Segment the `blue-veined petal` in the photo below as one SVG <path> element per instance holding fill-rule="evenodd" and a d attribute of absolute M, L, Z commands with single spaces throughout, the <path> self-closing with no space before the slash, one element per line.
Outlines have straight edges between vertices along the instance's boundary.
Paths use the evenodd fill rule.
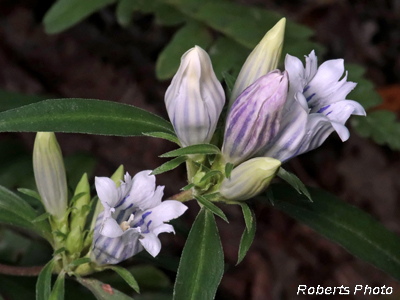
<path fill-rule="evenodd" d="M 161 249 L 161 242 L 158 237 L 159 234 L 164 232 L 171 233 L 175 233 L 173 226 L 168 224 L 163 224 L 153 229 L 155 230 L 146 234 L 143 234 L 143 238 L 139 240 L 142 245 L 148 253 L 152 255 L 154 257 L 158 255 Z"/>
<path fill-rule="evenodd" d="M 286 100 L 288 85 L 288 80 L 286 72 L 282 73 L 277 69 L 260 78 L 250 86 L 240 95 L 231 108 L 229 112 L 225 129 L 224 142 L 222 147 L 222 151 L 225 161 L 236 165 L 255 155 L 260 149 L 264 148 L 271 139 L 275 137 L 279 129 L 282 109 Z"/>
<path fill-rule="evenodd" d="M 201 48 L 196 46 L 184 54 L 181 60 L 181 64 L 168 89 L 165 96 L 165 102 L 169 117 L 174 127 L 176 133 L 183 146 L 187 146 L 196 144 L 207 143 L 211 140 L 214 132 L 221 112 L 225 102 L 225 97 L 223 89 L 220 83 L 214 73 L 209 55 Z"/>
<path fill-rule="evenodd" d="M 294 156 L 297 152 L 300 145 L 306 132 L 309 114 L 308 113 L 308 108 L 304 108 L 304 102 L 306 101 L 304 97 L 301 93 L 297 93 L 291 106 L 283 109 L 279 133 L 267 144 L 265 148 L 261 150 L 259 156 L 272 157 L 283 162 Z"/>

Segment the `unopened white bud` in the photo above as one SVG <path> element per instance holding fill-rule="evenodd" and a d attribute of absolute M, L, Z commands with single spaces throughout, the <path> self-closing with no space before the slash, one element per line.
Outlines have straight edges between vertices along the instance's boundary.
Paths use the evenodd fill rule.
<path fill-rule="evenodd" d="M 269 30 L 260 42 L 254 49 L 248 57 L 241 70 L 236 81 L 230 98 L 229 107 L 231 107 L 233 103 L 242 92 L 250 85 L 256 81 L 260 77 L 277 68 L 277 67 L 281 54 L 284 38 L 286 19 L 282 18 L 273 28 Z"/>
<path fill-rule="evenodd" d="M 43 203 L 47 211 L 52 215 L 58 219 L 62 219 L 67 209 L 67 185 L 65 169 L 61 150 L 54 133 L 50 132 L 38 132 L 35 141 L 33 155 L 33 160 L 34 174 L 37 187 Z"/>
<path fill-rule="evenodd" d="M 209 56 L 200 46 L 195 46 L 184 54 L 181 59 L 181 64 L 168 89 L 165 96 L 165 102 L 169 117 L 174 127 L 176 133 L 180 141 L 184 147 L 186 146 L 210 142 L 216 127 L 219 117 L 224 105 L 225 101 L 224 91 L 213 70 Z"/>
<path fill-rule="evenodd" d="M 258 157 L 249 160 L 241 164 L 233 170 L 229 179 L 225 178 L 221 184 L 219 192 L 225 199 L 234 201 L 247 200 L 265 191 L 276 174 L 281 165 L 281 161 L 268 157 Z"/>

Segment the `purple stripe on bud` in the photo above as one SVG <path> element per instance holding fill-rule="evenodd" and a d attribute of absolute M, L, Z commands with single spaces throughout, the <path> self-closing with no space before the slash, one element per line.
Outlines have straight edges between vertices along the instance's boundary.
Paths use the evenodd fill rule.
<path fill-rule="evenodd" d="M 278 133 L 282 109 L 286 100 L 288 87 L 288 76 L 286 72 L 281 73 L 278 69 L 261 77 L 246 89 L 237 99 L 232 106 L 228 116 L 225 130 L 224 143 L 222 149 L 223 154 L 227 162 L 230 162 L 236 165 L 256 154 L 262 148 Z"/>

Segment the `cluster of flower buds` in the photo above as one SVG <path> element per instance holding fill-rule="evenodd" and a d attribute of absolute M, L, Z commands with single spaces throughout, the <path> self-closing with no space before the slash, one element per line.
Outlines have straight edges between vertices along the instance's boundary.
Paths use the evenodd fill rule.
<path fill-rule="evenodd" d="M 95 177 L 95 183 L 99 201 L 89 234 L 85 235 L 84 228 L 91 204 L 90 189 L 87 174 L 83 175 L 75 190 L 73 199 L 68 205 L 68 197 L 66 175 L 62 154 L 54 133 L 46 132 L 39 132 L 36 137 L 33 156 L 34 172 L 37 187 L 46 211 L 51 215 L 50 219 L 54 232 L 58 233 L 55 246 L 57 250 L 65 248 L 67 254 L 66 261 L 72 261 L 78 258 L 83 254 L 92 258 L 96 265 L 115 264 L 132 256 L 145 249 L 153 256 L 157 255 L 162 247 L 158 235 L 164 232 L 174 232 L 173 226 L 165 223 L 180 216 L 186 211 L 187 207 L 179 201 L 173 200 L 160 201 L 163 195 L 164 186 L 156 186 L 155 177 L 149 170 L 137 173 L 133 178 L 127 173 L 123 177 L 123 168 L 119 168 L 112 178 L 102 177 Z M 80 253 L 86 248 L 86 253 Z"/>
<path fill-rule="evenodd" d="M 351 115 L 365 115 L 365 111 L 359 103 L 345 99 L 347 95 L 357 84 L 347 81 L 347 73 L 342 79 L 344 68 L 343 59 L 327 61 L 318 68 L 314 50 L 306 59 L 306 67 L 295 57 L 287 55 L 285 62 L 285 71 L 281 72 L 276 68 L 281 55 L 286 21 L 282 19 L 268 32 L 248 57 L 240 72 L 233 88 L 229 102 L 222 147 L 221 156 L 216 158 L 216 164 L 221 172 L 228 163 L 235 167 L 230 178 L 226 178 L 220 183 L 219 192 L 226 200 L 245 200 L 266 189 L 272 179 L 277 172 L 282 162 L 320 146 L 331 133 L 336 130 L 343 142 L 349 138 L 349 132 L 344 124 Z M 166 94 L 165 101 L 169 116 L 182 146 L 209 143 L 219 120 L 224 102 L 221 85 L 214 74 L 210 58 L 204 50 L 196 46 L 182 56 L 180 67 Z"/>

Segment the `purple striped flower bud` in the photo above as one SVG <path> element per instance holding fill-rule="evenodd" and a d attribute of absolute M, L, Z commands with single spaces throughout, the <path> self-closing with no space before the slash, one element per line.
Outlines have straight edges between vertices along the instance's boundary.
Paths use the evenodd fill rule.
<path fill-rule="evenodd" d="M 180 66 L 169 87 L 166 92 L 165 98 L 165 102 L 169 117 L 174 127 L 176 133 L 183 147 L 191 145 L 205 143 L 209 143 L 213 135 L 221 112 L 225 102 L 225 97 L 223 89 L 220 83 L 214 73 L 209 55 L 199 46 L 196 46 L 189 50 L 182 56 Z"/>
<path fill-rule="evenodd" d="M 282 73 L 278 70 L 275 70 L 261 77 L 246 89 L 242 93 L 233 104 L 228 116 L 225 130 L 224 141 L 222 151 L 225 161 L 236 165 L 255 155 L 263 147 L 276 135 L 279 129 L 282 109 L 286 100 L 288 88 L 288 76 L 286 71 Z"/>

